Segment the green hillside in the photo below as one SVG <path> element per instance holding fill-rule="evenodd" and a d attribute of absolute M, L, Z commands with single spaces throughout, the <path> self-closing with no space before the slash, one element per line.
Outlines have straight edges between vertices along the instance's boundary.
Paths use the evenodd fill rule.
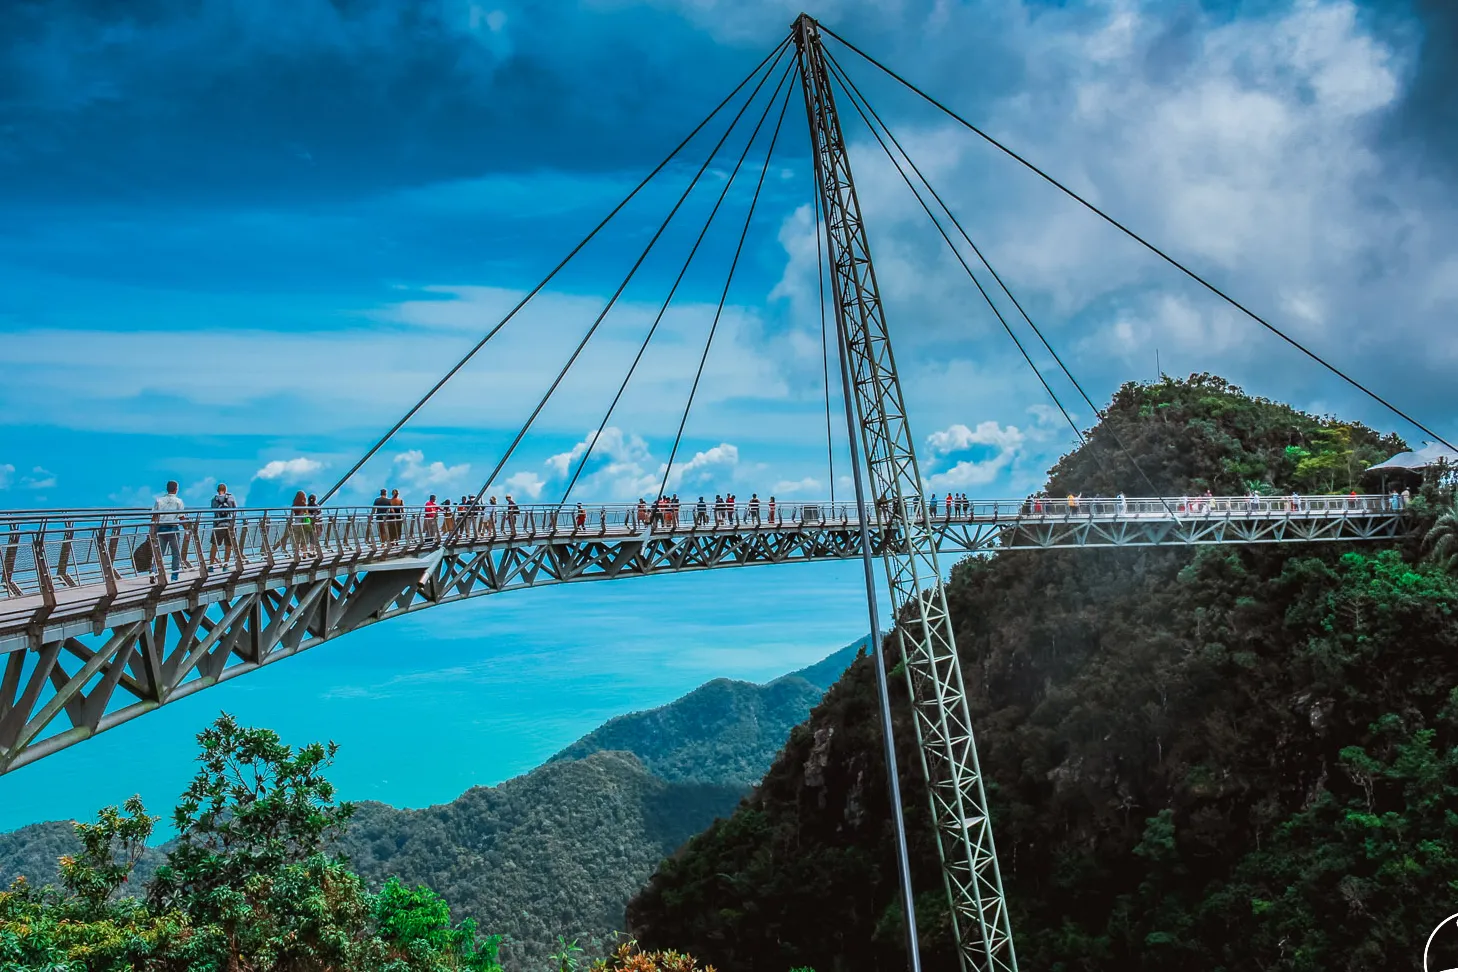
<path fill-rule="evenodd" d="M 392 876 L 430 886 L 445 896 L 457 917 L 474 917 L 480 927 L 509 936 L 503 954 L 511 968 L 544 968 L 559 933 L 588 942 L 624 928 L 623 907 L 663 858 L 718 817 L 728 815 L 770 765 L 793 727 L 804 720 L 824 690 L 856 656 L 855 644 L 806 669 L 761 685 L 719 678 L 662 707 L 615 718 L 527 774 L 494 787 L 475 787 L 449 803 L 412 812 L 376 803 L 360 803 L 337 847 L 372 888 Z M 57 882 L 57 858 L 78 851 L 71 822 L 46 822 L 0 836 L 0 889 L 21 874 L 37 885 Z M 136 887 L 149 876 L 164 857 L 164 848 L 147 848 L 138 866 Z"/>
<path fill-rule="evenodd" d="M 481 927 L 504 932 L 511 941 L 502 952 L 509 968 L 543 968 L 559 933 L 585 942 L 623 928 L 623 905 L 642 884 L 656 862 L 717 818 L 730 812 L 745 791 L 738 784 L 670 783 L 653 775 L 632 754 L 610 752 L 554 762 L 496 787 L 472 789 L 448 804 L 415 811 L 394 809 L 377 803 L 360 804 L 340 847 L 359 874 L 374 886 L 395 875 L 408 884 L 426 884 L 442 894 L 461 915 L 473 916 Z"/>
<path fill-rule="evenodd" d="M 859 652 L 865 648 L 867 639 L 863 638 L 832 654 L 819 662 L 783 677 L 803 679 L 823 692 L 835 684 L 855 660 Z"/>
<path fill-rule="evenodd" d="M 503 953 L 509 967 L 540 968 L 561 933 L 587 944 L 624 928 L 624 907 L 661 859 L 717 818 L 729 815 L 773 761 L 793 727 L 804 720 L 823 692 L 795 673 L 762 686 L 719 678 L 665 706 L 614 718 L 528 774 L 492 788 L 474 788 L 447 805 L 407 812 L 378 804 L 361 804 L 342 845 L 361 874 L 375 884 L 392 875 L 438 889 L 459 913 L 509 937 Z"/>
<path fill-rule="evenodd" d="M 1005 553 L 958 564 L 948 590 L 1023 968 L 1064 970 L 1415 969 L 1427 934 L 1458 902 L 1458 582 L 1421 561 L 1412 541 L 1387 550 L 1372 545 Z M 863 658 L 832 688 L 747 802 L 665 863 L 628 911 L 630 926 L 649 945 L 686 949 L 727 972 L 801 965 L 852 972 L 905 968 L 872 661 Z M 1203 377 L 1121 389 L 1090 445 L 1057 463 L 1050 491 L 1148 492 L 1111 440 L 1115 428 L 1159 487 L 1174 492 L 1348 488 L 1348 475 L 1401 446 L 1362 427 L 1305 415 Z M 902 678 L 891 682 L 926 968 L 954 968 L 946 909 Z"/>
<path fill-rule="evenodd" d="M 578 759 L 595 752 L 620 751 L 633 753 L 654 774 L 668 781 L 729 783 L 747 787 L 761 777 L 787 739 L 790 729 L 804 719 L 824 691 L 796 673 L 762 685 L 723 679 L 713 680 L 672 703 L 656 709 L 616 717 L 552 757 L 550 762 Z"/>

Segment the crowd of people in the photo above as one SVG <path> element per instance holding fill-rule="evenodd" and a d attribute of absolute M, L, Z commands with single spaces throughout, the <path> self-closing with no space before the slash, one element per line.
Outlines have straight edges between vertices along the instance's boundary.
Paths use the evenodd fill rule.
<path fill-rule="evenodd" d="M 1073 492 L 1060 501 L 1041 493 L 1028 498 L 1019 510 L 1025 515 L 1127 515 L 1161 511 L 1197 515 L 1219 512 L 1301 511 L 1312 507 L 1309 500 L 1296 492 L 1284 497 L 1265 496 L 1251 490 L 1243 497 L 1216 497 L 1208 490 L 1202 495 L 1143 501 L 1143 507 L 1132 510 L 1126 495 L 1088 498 Z M 500 505 L 497 498 L 463 495 L 456 501 L 431 494 L 418 512 L 425 536 L 475 540 L 517 535 L 523 511 L 510 493 Z M 785 510 L 773 494 L 763 503 L 756 492 L 743 502 L 733 493 L 716 494 L 711 502 L 701 494 L 690 510 L 693 528 L 741 528 L 783 525 Z M 284 551 L 291 546 L 297 556 L 321 556 L 322 509 L 316 495 L 299 489 L 295 495 L 277 537 L 263 541 L 270 552 Z M 183 533 L 185 506 L 175 481 L 168 481 L 165 493 L 154 498 L 152 520 L 158 558 L 169 558 L 172 579 L 176 581 L 181 564 L 187 559 Z M 225 483 L 219 483 L 210 501 L 211 521 L 208 537 L 208 567 L 228 563 L 237 553 L 237 501 Z M 365 539 L 387 545 L 404 539 L 408 509 L 399 489 L 381 488 L 369 509 Z M 684 524 L 679 496 L 675 493 L 649 502 L 641 497 L 627 519 L 645 530 L 677 530 Z M 929 519 L 972 519 L 975 506 L 965 493 L 931 494 L 925 501 Z M 1322 497 L 1321 509 L 1333 509 L 1332 500 L 1343 502 L 1337 509 L 1357 509 L 1374 501 L 1353 492 Z M 570 512 L 560 508 L 548 512 L 555 523 L 566 512 L 573 530 L 587 529 L 589 512 L 580 501 Z M 1392 490 L 1381 502 L 1391 511 L 1405 510 L 1411 499 L 1410 490 Z M 895 520 L 902 514 L 887 497 L 876 500 L 878 518 Z M 822 518 L 827 510 L 802 506 L 791 514 L 798 519 Z M 922 498 L 907 496 L 904 514 L 920 518 Z M 607 527 L 608 507 L 597 507 L 596 525 Z"/>

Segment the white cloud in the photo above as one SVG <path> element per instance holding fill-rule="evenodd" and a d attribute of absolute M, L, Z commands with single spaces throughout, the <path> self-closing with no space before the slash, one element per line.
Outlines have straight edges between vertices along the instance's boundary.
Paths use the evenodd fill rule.
<path fill-rule="evenodd" d="M 512 494 L 519 503 L 522 498 L 533 500 L 540 498 L 545 481 L 536 475 L 528 471 L 522 471 L 513 474 L 500 482 L 500 487 L 504 493 Z"/>
<path fill-rule="evenodd" d="M 216 489 L 218 481 L 214 476 L 207 476 L 184 487 L 181 492 L 184 497 L 195 502 L 210 500 Z"/>
<path fill-rule="evenodd" d="M 0 463 L 0 489 L 6 489 L 11 485 L 15 471 L 14 465 L 6 463 Z"/>
<path fill-rule="evenodd" d="M 594 431 L 590 432 L 568 451 L 550 456 L 545 463 L 557 477 L 565 476 L 591 446 L 594 457 L 608 459 L 614 462 L 638 462 L 650 458 L 646 441 L 636 434 L 626 435 L 617 427 L 609 426 L 604 428 L 600 436 Z"/>
<path fill-rule="evenodd" d="M 403 493 L 412 490 L 416 492 L 451 492 L 464 487 L 467 483 L 471 466 L 467 463 L 449 466 L 438 460 L 426 464 L 423 452 L 419 450 L 408 450 L 394 455 L 391 474 Z"/>
<path fill-rule="evenodd" d="M 992 458 L 984 461 L 965 460 L 940 473 L 927 477 L 926 484 L 929 490 L 963 489 L 970 487 L 987 485 L 997 479 L 1010 465 L 1013 457 L 1012 452 L 1003 452 Z"/>
<path fill-rule="evenodd" d="M 1016 450 L 1025 442 L 1022 432 L 1015 426 L 1004 427 L 990 419 L 978 424 L 975 430 L 959 423 L 931 434 L 926 438 L 933 455 L 944 456 L 968 449 L 975 445 L 994 446 L 1003 450 Z"/>
<path fill-rule="evenodd" d="M 771 495 L 777 496 L 798 494 L 819 496 L 819 492 L 823 489 L 821 481 L 812 477 L 806 477 L 799 480 L 780 480 L 771 487 Z"/>
<path fill-rule="evenodd" d="M 53 488 L 57 483 L 56 475 L 40 466 L 35 466 L 27 476 L 21 480 L 21 486 L 30 489 L 37 490 Z"/>
<path fill-rule="evenodd" d="M 689 486 L 710 481 L 716 467 L 733 467 L 739 463 L 739 451 L 737 446 L 729 443 L 722 443 L 709 449 L 698 452 L 686 463 L 675 462 L 667 478 L 668 489 L 672 491 L 682 486 Z"/>
<path fill-rule="evenodd" d="M 322 463 L 305 457 L 299 457 L 286 460 L 272 460 L 256 472 L 254 478 L 269 481 L 275 481 L 286 478 L 294 480 L 306 477 L 322 469 Z"/>
<path fill-rule="evenodd" d="M 927 437 L 931 458 L 927 465 L 931 466 L 940 458 L 954 455 L 979 446 L 997 450 L 990 457 L 983 459 L 962 459 L 947 469 L 926 477 L 926 486 L 929 490 L 963 489 L 992 483 L 1011 467 L 1027 441 L 1026 436 L 1015 426 L 1002 426 L 991 420 L 980 422 L 975 429 L 956 423 Z"/>

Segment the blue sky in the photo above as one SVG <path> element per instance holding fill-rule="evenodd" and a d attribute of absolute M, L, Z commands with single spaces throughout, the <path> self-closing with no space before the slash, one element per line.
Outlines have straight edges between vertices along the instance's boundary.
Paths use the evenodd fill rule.
<path fill-rule="evenodd" d="M 769 0 L 531 2 L 326 0 L 54 0 L 0 5 L 0 508 L 144 503 L 171 477 L 196 501 L 221 479 L 254 504 L 326 486 L 589 228 L 783 35 L 800 4 Z M 1450 437 L 1458 433 L 1451 377 L 1458 351 L 1458 217 L 1453 7 L 1445 3 L 948 0 L 826 0 L 816 14 Z M 647 648 L 580 679 L 569 668 L 543 675 L 561 690 L 518 714 L 556 728 L 535 749 L 489 720 L 461 734 L 469 746 L 507 754 L 472 769 L 480 783 L 517 771 L 610 712 L 658 703 L 714 674 L 764 677 L 814 659 L 860 635 L 865 623 L 828 593 L 776 620 L 774 665 L 763 662 L 766 633 L 731 623 L 682 627 L 684 615 L 774 592 L 773 580 L 726 575 L 676 579 L 662 596 L 610 588 L 455 608 L 357 637 L 190 701 L 0 781 L 0 826 L 83 809 L 49 794 L 107 747 L 154 747 L 158 764 L 185 766 L 191 733 L 223 704 L 271 721 L 374 750 L 369 703 L 384 670 L 426 686 L 442 649 L 576 657 L 616 598 Z M 1417 436 L 1222 307 L 843 52 L 839 55 L 1096 398 L 1156 372 L 1215 371 L 1260 394 Z M 849 122 L 852 154 L 910 409 L 932 488 L 984 496 L 1025 494 L 1073 440 L 887 163 Z M 804 115 L 793 103 L 680 455 L 683 489 L 811 497 L 828 491 Z M 692 171 L 673 166 L 349 486 L 347 500 L 396 484 L 412 499 L 476 488 Z M 704 261 L 688 279 L 579 490 L 587 498 L 636 499 L 664 463 L 748 194 L 736 188 Z M 598 422 L 706 206 L 697 192 L 503 473 L 519 499 L 556 497 L 561 462 Z M 413 804 L 451 795 L 434 769 L 392 788 L 362 772 L 346 790 Z M 429 690 L 390 695 L 399 718 L 433 719 Z M 550 602 L 555 628 L 492 627 Z M 855 574 L 815 567 L 793 583 L 850 585 Z M 382 660 L 367 680 L 353 666 L 372 651 Z M 665 660 L 687 650 L 704 663 L 676 669 Z M 683 676 L 661 682 L 642 673 L 664 664 Z M 512 689 L 483 681 L 480 704 Z"/>

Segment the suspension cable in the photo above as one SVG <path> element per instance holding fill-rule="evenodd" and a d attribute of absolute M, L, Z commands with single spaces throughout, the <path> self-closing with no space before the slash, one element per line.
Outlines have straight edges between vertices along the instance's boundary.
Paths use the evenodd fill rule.
<path fill-rule="evenodd" d="M 859 104 L 852 89 L 842 80 L 842 89 L 851 103 L 905 183 L 911 190 L 953 254 L 970 278 L 1047 393 L 1063 416 L 1081 444 L 1086 442 L 1085 437 L 1024 346 L 944 228 L 938 218 L 929 206 Z M 837 67 L 827 59 L 827 63 L 833 74 L 837 73 Z"/>
<path fill-rule="evenodd" d="M 723 136 L 655 231 L 618 287 L 564 364 L 484 483 L 476 497 L 476 503 L 484 496 L 527 434 L 530 428 L 607 315 L 625 290 L 677 213 L 698 183 L 744 113 L 742 108 Z M 759 90 L 758 85 L 744 107 L 745 109 Z M 781 78 L 781 84 L 790 71 L 788 66 Z M 768 72 L 760 85 L 769 77 Z"/>
<path fill-rule="evenodd" d="M 786 93 L 746 217 L 724 286 L 689 395 L 663 475 L 658 494 L 660 498 L 666 491 L 667 484 L 688 418 L 739 261 L 783 124 L 793 85 Z"/>
<path fill-rule="evenodd" d="M 759 72 L 781 55 L 790 42 L 787 37 L 766 55 L 667 155 L 579 242 L 574 246 L 548 274 L 544 277 L 388 430 L 321 498 L 320 503 L 326 502 L 357 472 L 457 373 L 605 227 L 641 190 L 666 167 L 713 118 L 719 114 Z"/>
<path fill-rule="evenodd" d="M 825 394 L 826 439 L 830 489 L 830 502 L 833 510 L 835 500 L 835 484 L 831 416 L 831 393 L 829 375 L 829 359 L 824 285 L 825 273 L 823 246 L 821 236 L 822 221 L 820 193 L 812 175 L 814 232 L 816 239 L 818 301 L 820 317 L 823 375 Z"/>
<path fill-rule="evenodd" d="M 970 236 L 942 197 L 917 165 L 886 123 L 838 62 L 827 52 L 826 57 L 839 79 L 852 94 L 853 103 L 858 97 L 892 143 L 988 271 L 1088 406 L 1102 422 L 1106 414 L 1097 406 L 1036 324 Z M 1114 429 L 1110 427 L 1108 431 L 1115 444 L 1154 495 L 1160 495 L 1159 491 Z M 1103 469 L 1103 464 L 1092 450 L 1090 454 Z"/>
<path fill-rule="evenodd" d="M 1458 451 L 1457 447 L 1427 426 L 1275 326 L 1215 285 L 1089 201 L 1033 163 L 984 131 L 828 27 L 821 25 L 821 29 L 871 64 L 988 143 L 1014 160 L 1149 251 L 1349 385 L 1446 447 Z"/>
<path fill-rule="evenodd" d="M 742 169 L 743 165 L 767 118 L 790 71 L 788 66 L 767 102 L 763 111 L 689 252 L 641 345 L 595 433 L 590 436 L 585 449 L 564 491 L 559 506 L 566 503 L 645 353 L 721 207 Z"/>

